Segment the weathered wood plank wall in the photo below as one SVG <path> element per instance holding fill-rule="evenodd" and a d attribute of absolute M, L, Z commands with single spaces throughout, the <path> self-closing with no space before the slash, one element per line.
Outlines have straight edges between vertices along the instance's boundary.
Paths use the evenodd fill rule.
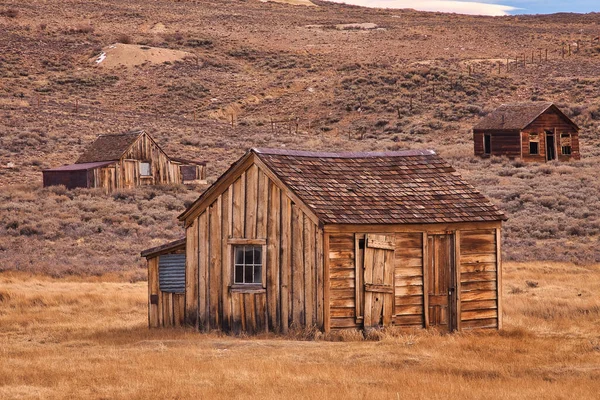
<path fill-rule="evenodd" d="M 456 257 L 457 276 L 461 279 L 456 286 L 459 291 L 456 309 L 459 329 L 498 328 L 498 308 L 499 304 L 498 291 L 499 283 L 497 279 L 500 248 L 496 239 L 499 234 L 499 229 L 476 229 L 470 228 L 466 230 L 456 229 L 456 239 L 459 246 L 455 255 L 449 253 L 446 257 Z M 361 276 L 364 272 L 361 261 L 363 254 L 360 243 L 365 237 L 365 233 L 329 233 L 328 248 L 329 281 L 325 289 L 329 294 L 328 309 L 329 327 L 333 329 L 348 328 L 362 328 L 362 312 L 364 308 L 364 284 Z M 424 261 L 430 251 L 424 239 L 428 232 L 395 232 L 394 275 L 394 296 L 393 325 L 410 328 L 417 328 L 427 326 L 427 298 L 424 294 L 424 287 L 426 267 Z M 432 225 L 429 232 L 441 232 L 440 227 Z M 444 225 L 443 231 L 453 230 L 451 225 Z M 448 264 L 456 263 L 454 259 L 449 260 Z"/>
<path fill-rule="evenodd" d="M 422 327 L 424 323 L 423 262 L 423 235 L 419 232 L 414 232 L 410 233 L 396 233 L 395 270 L 395 299 L 394 324 L 409 327 Z"/>
<path fill-rule="evenodd" d="M 182 183 L 182 175 L 179 167 L 180 163 L 172 162 L 168 157 L 148 135 L 143 134 L 122 157 L 119 161 L 115 161 L 116 167 L 99 168 L 94 170 L 93 183 L 93 187 L 100 187 L 104 189 L 108 192 L 123 188 L 131 188 L 144 185 L 173 184 Z M 140 176 L 140 162 L 150 162 L 152 174 L 149 176 Z"/>
<path fill-rule="evenodd" d="M 484 155 L 484 134 L 491 134 L 491 151 L 490 155 L 494 156 L 521 157 L 521 148 L 520 131 L 517 130 L 513 131 L 479 131 L 475 130 L 473 134 L 475 155 L 482 156 Z"/>
<path fill-rule="evenodd" d="M 530 161 L 544 162 L 546 159 L 546 130 L 554 132 L 555 147 L 557 159 L 563 161 L 567 161 L 570 159 L 580 159 L 579 138 L 578 132 L 568 123 L 556 113 L 552 110 L 548 110 L 537 119 L 523 131 L 523 159 Z M 572 148 L 571 155 L 565 155 L 561 154 L 560 137 L 561 134 L 571 134 L 571 146 Z M 538 134 L 539 142 L 540 154 L 536 156 L 534 155 L 529 155 L 529 137 L 531 133 Z"/>
<path fill-rule="evenodd" d="M 195 293 L 186 295 L 186 320 L 193 321 L 193 316 L 188 316 L 197 306 L 199 317 L 198 324 L 203 330 L 214 329 L 251 332 L 270 331 L 285 332 L 292 327 L 317 326 L 323 329 L 323 291 L 316 288 L 317 282 L 323 282 L 323 263 L 322 250 L 318 251 L 323 235 L 322 230 L 256 165 L 252 164 L 220 195 L 213 202 L 187 229 L 198 229 L 198 234 L 188 235 L 186 276 L 194 279 L 196 265 L 198 270 L 198 296 L 195 305 L 192 298 Z M 251 244 L 263 244 L 263 288 L 249 290 L 237 287 L 233 288 L 232 242 L 246 240 Z"/>
<path fill-rule="evenodd" d="M 329 280 L 330 284 L 329 293 L 330 327 L 334 329 L 339 328 L 358 328 L 360 324 L 356 317 L 356 294 L 355 290 L 356 284 L 355 249 L 355 235 L 351 233 L 349 234 L 331 234 L 329 240 Z"/>
<path fill-rule="evenodd" d="M 159 277 L 159 256 L 148 259 L 147 263 L 148 267 L 148 286 L 149 290 L 148 303 L 148 318 L 149 326 L 154 328 L 161 327 L 175 327 L 182 326 L 185 321 L 185 294 L 164 292 L 160 290 Z"/>
<path fill-rule="evenodd" d="M 461 231 L 460 236 L 460 285 L 461 289 L 460 296 L 460 324 L 463 329 L 482 328 L 494 328 L 498 326 L 498 314 L 497 267 L 497 260 L 496 229 L 478 230 Z"/>

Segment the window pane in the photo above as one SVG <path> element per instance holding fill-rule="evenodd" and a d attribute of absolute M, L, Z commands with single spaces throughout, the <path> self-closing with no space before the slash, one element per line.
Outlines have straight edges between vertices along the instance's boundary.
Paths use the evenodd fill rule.
<path fill-rule="evenodd" d="M 261 257 L 262 248 L 257 246 L 255 246 L 254 249 L 254 264 L 258 265 L 262 264 L 262 255 Z"/>
<path fill-rule="evenodd" d="M 537 142 L 530 142 L 530 154 L 535 155 L 537 155 L 539 152 L 539 143 Z"/>
<path fill-rule="evenodd" d="M 143 176 L 147 176 L 151 175 L 150 167 L 150 163 L 146 162 L 142 162 L 138 165 L 140 165 L 140 175 Z"/>
<path fill-rule="evenodd" d="M 243 283 L 243 279 L 244 275 L 243 271 L 244 269 L 243 265 L 236 265 L 235 268 L 235 278 L 234 282 L 237 283 Z"/>
<path fill-rule="evenodd" d="M 253 264 L 253 247 L 251 246 L 246 246 L 245 249 L 245 261 L 244 259 L 245 264 Z"/>
<path fill-rule="evenodd" d="M 262 283 L 262 269 L 260 265 L 256 265 L 254 268 L 254 278 L 253 283 Z"/>
<path fill-rule="evenodd" d="M 243 264 L 244 262 L 244 257 L 243 246 L 237 246 L 239 247 L 235 247 L 235 264 Z"/>
<path fill-rule="evenodd" d="M 249 265 L 245 266 L 245 278 L 244 283 L 253 283 L 253 270 L 252 266 L 247 266 Z"/>

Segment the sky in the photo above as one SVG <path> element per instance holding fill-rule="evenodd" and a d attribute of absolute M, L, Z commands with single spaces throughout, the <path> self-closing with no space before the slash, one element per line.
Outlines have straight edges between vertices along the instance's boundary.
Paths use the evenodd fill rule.
<path fill-rule="evenodd" d="M 459 1 L 455 0 L 332 0 L 334 1 L 349 4 L 370 7 L 393 8 L 411 8 L 423 11 L 431 11 L 452 12 L 465 14 L 486 15 L 494 15 L 492 16 L 523 14 L 547 14 L 561 12 L 571 12 L 584 13 L 596 11 L 600 13 L 600 0 L 574 0 L 570 1 L 558 0 L 465 0 Z"/>

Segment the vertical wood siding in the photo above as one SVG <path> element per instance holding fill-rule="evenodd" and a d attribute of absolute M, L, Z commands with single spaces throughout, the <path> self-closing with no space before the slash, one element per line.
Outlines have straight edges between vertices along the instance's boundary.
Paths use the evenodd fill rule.
<path fill-rule="evenodd" d="M 227 331 L 255 333 L 267 331 L 285 332 L 291 327 L 301 327 L 314 325 L 323 329 L 323 291 L 316 288 L 317 282 L 323 282 L 323 263 L 322 252 L 317 249 L 322 241 L 322 230 L 293 203 L 290 198 L 255 165 L 250 165 L 188 228 L 187 252 L 188 256 L 187 275 L 192 281 L 198 268 L 198 280 L 187 284 L 198 286 L 196 304 L 199 310 L 199 325 L 202 330 L 219 329 Z M 233 282 L 232 247 L 228 243 L 228 239 L 250 239 L 266 241 L 263 289 L 243 290 L 230 288 Z M 195 305 L 190 304 L 195 293 L 187 294 L 186 313 L 193 313 Z M 198 235 L 193 234 L 194 226 L 198 226 Z M 188 322 L 194 318 L 186 316 Z"/>
<path fill-rule="evenodd" d="M 147 134 L 143 134 L 121 158 L 120 160 L 116 161 L 116 167 L 100 168 L 94 170 L 93 177 L 93 187 L 99 187 L 108 192 L 123 188 L 131 188 L 144 185 L 175 184 L 182 183 L 182 175 L 179 167 L 179 163 L 172 162 L 164 152 L 149 138 Z M 147 177 L 140 176 L 140 162 L 151 162 L 151 167 L 152 175 Z"/>
<path fill-rule="evenodd" d="M 182 326 L 185 321 L 185 294 L 164 292 L 160 290 L 159 283 L 159 257 L 158 257 L 149 258 L 147 262 L 148 266 L 148 277 L 149 297 L 148 301 L 149 311 L 148 318 L 150 327 L 175 327 Z M 152 296 L 156 296 L 158 300 L 156 304 L 152 304 Z"/>

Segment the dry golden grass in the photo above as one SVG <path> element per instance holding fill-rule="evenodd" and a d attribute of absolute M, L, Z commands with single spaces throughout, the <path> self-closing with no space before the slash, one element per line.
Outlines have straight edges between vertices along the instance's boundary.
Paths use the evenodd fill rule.
<path fill-rule="evenodd" d="M 445 399 L 449 397 L 518 399 L 527 398 L 596 399 L 600 390 L 600 301 L 597 296 L 600 286 L 600 266 L 584 267 L 568 265 L 534 263 L 524 264 L 508 263 L 505 267 L 504 313 L 505 329 L 499 332 L 465 333 L 441 336 L 433 332 L 388 332 L 377 336 L 377 340 L 362 340 L 362 335 L 347 333 L 341 337 L 344 341 L 296 341 L 279 337 L 238 338 L 216 334 L 204 335 L 188 330 L 147 330 L 146 325 L 146 283 L 118 283 L 104 278 L 58 280 L 5 271 L 0 277 L 0 398 L 108 398 L 112 399 L 173 398 L 401 398 Z"/>

